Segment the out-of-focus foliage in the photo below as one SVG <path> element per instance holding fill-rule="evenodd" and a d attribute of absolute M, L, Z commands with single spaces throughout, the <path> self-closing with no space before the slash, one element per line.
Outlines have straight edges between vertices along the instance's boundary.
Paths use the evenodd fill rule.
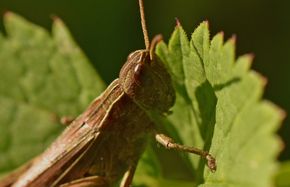
<path fill-rule="evenodd" d="M 60 119 L 63 116 L 77 116 L 86 108 L 89 102 L 105 88 L 104 84 L 85 56 L 72 39 L 70 35 L 59 19 L 54 20 L 52 35 L 44 29 L 26 21 L 12 13 L 5 14 L 5 27 L 7 32 L 7 36 L 0 35 L 0 134 L 0 175 L 17 167 L 41 152 L 59 133 L 61 128 Z"/>

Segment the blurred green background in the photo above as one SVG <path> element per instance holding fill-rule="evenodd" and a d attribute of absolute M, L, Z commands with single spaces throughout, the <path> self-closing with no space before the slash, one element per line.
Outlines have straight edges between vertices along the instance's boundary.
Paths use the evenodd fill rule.
<path fill-rule="evenodd" d="M 237 55 L 241 55 L 245 53 L 252 53 L 256 56 L 252 67 L 267 78 L 268 82 L 266 89 L 265 97 L 283 108 L 286 112 L 290 111 L 290 69 L 290 1 L 284 0 L 280 0 L 276 1 L 272 0 L 222 0 L 218 1 L 210 0 L 145 0 L 146 13 L 149 33 L 151 37 L 156 34 L 162 33 L 166 41 L 167 41 L 175 25 L 175 17 L 179 18 L 184 28 L 187 32 L 189 36 L 196 26 L 204 20 L 208 20 L 210 24 L 210 28 L 212 35 L 224 30 L 226 40 L 233 35 L 237 35 Z M 129 52 L 137 49 L 144 48 L 143 38 L 139 21 L 138 3 L 137 0 L 82 0 L 52 0 L 48 1 L 30 0 L 0 0 L 0 11 L 2 15 L 7 11 L 12 11 L 17 13 L 35 23 L 50 29 L 53 15 L 62 18 L 73 34 L 74 38 L 94 64 L 96 68 L 105 81 L 109 83 L 118 76 L 118 71 L 126 59 Z M 279 132 L 282 136 L 285 143 L 285 148 L 280 157 L 281 160 L 290 159 L 290 118 L 287 117 Z M 0 26 L 1 31 L 5 32 L 1 19 Z"/>

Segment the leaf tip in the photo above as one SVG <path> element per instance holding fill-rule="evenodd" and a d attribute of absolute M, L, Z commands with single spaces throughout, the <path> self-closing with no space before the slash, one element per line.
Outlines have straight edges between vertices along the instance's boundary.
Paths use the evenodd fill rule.
<path fill-rule="evenodd" d="M 204 24 L 208 29 L 210 25 L 209 20 L 206 20 L 204 21 L 200 24 Z"/>
<path fill-rule="evenodd" d="M 194 29 L 197 30 L 202 29 L 202 30 L 206 29 L 204 30 L 209 30 L 209 21 L 205 20 L 206 21 L 201 22 L 197 28 L 198 29 Z M 194 34 L 194 33 L 193 32 L 193 34 Z"/>
<path fill-rule="evenodd" d="M 245 59 L 246 57 L 249 64 L 249 67 L 251 67 L 253 62 L 254 62 L 255 56 L 255 54 L 253 53 L 248 53 L 244 55 Z"/>
<path fill-rule="evenodd" d="M 52 21 L 53 19 L 52 29 L 53 35 L 56 36 L 60 34 L 61 33 L 65 34 L 64 33 L 67 35 L 68 34 L 69 36 L 69 32 L 68 29 L 67 29 L 65 24 L 61 18 L 60 18 L 56 15 L 51 15 Z M 66 35 L 62 35 L 63 38 Z"/>
<path fill-rule="evenodd" d="M 255 58 L 255 54 L 253 53 L 247 53 L 242 56 L 242 57 L 246 58 L 246 60 L 250 63 L 250 67 L 253 62 Z"/>
<path fill-rule="evenodd" d="M 279 119 L 281 122 L 285 120 L 287 115 L 287 112 L 276 105 L 274 104 L 272 104 L 273 106 L 279 114 L 280 119 Z M 282 123 L 281 124 L 282 126 Z"/>
<path fill-rule="evenodd" d="M 286 119 L 287 115 L 286 111 L 281 108 L 273 103 L 271 102 L 270 101 L 270 105 L 272 105 L 272 106 L 278 114 L 278 121 L 279 119 L 278 127 L 276 128 L 281 129 L 281 127 L 284 123 L 282 122 Z M 277 135 L 276 135 L 277 136 L 276 138 L 279 149 L 279 153 L 277 154 L 281 154 L 283 150 L 285 150 L 286 145 L 281 136 Z"/>
<path fill-rule="evenodd" d="M 236 45 L 237 39 L 237 35 L 235 34 L 233 34 L 229 40 L 229 42 L 233 44 L 234 45 Z"/>
<path fill-rule="evenodd" d="M 50 17 L 53 21 L 54 22 L 61 21 L 61 19 L 58 15 L 54 14 L 51 14 Z"/>
<path fill-rule="evenodd" d="M 254 58 L 255 58 L 255 54 L 253 53 L 247 53 L 249 54 L 245 54 L 245 58 L 246 56 L 249 60 L 249 61 L 253 62 Z"/>
<path fill-rule="evenodd" d="M 3 13 L 3 16 L 5 20 L 9 19 L 14 16 L 14 13 L 13 12 L 9 10 L 5 10 Z"/>
<path fill-rule="evenodd" d="M 286 119 L 287 113 L 287 112 L 280 107 L 278 106 L 274 103 L 270 101 L 266 100 L 266 101 L 278 114 L 278 118 L 279 118 L 278 120 L 282 123 L 278 123 L 282 125 L 283 125 L 282 122 Z"/>
<path fill-rule="evenodd" d="M 261 82 L 261 84 L 263 88 L 267 85 L 268 81 L 268 79 L 260 73 L 256 71 L 253 71 L 257 77 L 258 77 Z"/>
<path fill-rule="evenodd" d="M 12 23 L 22 21 L 24 21 L 24 18 L 21 17 L 15 13 L 9 10 L 8 10 L 4 12 L 3 15 L 3 20 L 5 28 L 5 29 L 9 29 L 9 25 Z M 9 32 L 8 30 L 7 32 Z"/>
<path fill-rule="evenodd" d="M 253 53 L 248 53 L 243 56 L 247 59 L 249 66 L 250 67 L 251 67 L 253 62 L 254 62 L 255 56 L 255 54 Z"/>
<path fill-rule="evenodd" d="M 10 22 L 22 20 L 23 22 L 24 18 L 23 18 L 17 14 L 9 10 L 7 10 L 3 13 L 4 23 L 5 24 L 6 24 Z"/>
<path fill-rule="evenodd" d="M 211 41 L 211 47 L 213 48 L 217 48 L 215 47 L 220 48 L 224 45 L 224 32 L 222 31 L 218 33 L 213 37 L 213 39 Z"/>
<path fill-rule="evenodd" d="M 179 18 L 175 17 L 176 27 L 181 27 L 181 24 Z"/>
<path fill-rule="evenodd" d="M 61 18 L 54 14 L 53 14 L 50 16 L 53 21 L 53 24 L 56 25 L 64 25 L 64 23 Z"/>
<path fill-rule="evenodd" d="M 11 11 L 7 9 L 3 9 L 5 10 L 1 11 L 1 16 L 4 17 L 7 15 L 5 14 L 9 14 Z"/>
<path fill-rule="evenodd" d="M 268 100 L 264 100 L 264 102 L 266 102 L 268 106 L 272 109 L 273 113 L 277 113 L 273 115 L 276 115 L 276 122 L 277 126 L 276 129 L 280 129 L 283 124 L 283 122 L 286 118 L 287 116 L 287 112 L 280 107 L 274 103 Z M 279 144 L 280 152 L 285 148 L 285 143 L 281 137 L 277 135 L 277 143 Z"/>
<path fill-rule="evenodd" d="M 14 14 L 9 10 L 4 10 L 3 13 L 4 16 L 9 16 L 9 14 Z"/>
<path fill-rule="evenodd" d="M 284 141 L 283 141 L 282 137 L 277 135 L 276 140 L 276 141 L 278 145 L 279 150 L 278 151 L 277 158 L 280 154 L 281 156 L 281 154 L 285 149 L 286 146 Z"/>
<path fill-rule="evenodd" d="M 218 35 L 223 38 L 224 38 L 224 34 L 225 36 L 224 31 L 220 31 L 217 35 Z"/>

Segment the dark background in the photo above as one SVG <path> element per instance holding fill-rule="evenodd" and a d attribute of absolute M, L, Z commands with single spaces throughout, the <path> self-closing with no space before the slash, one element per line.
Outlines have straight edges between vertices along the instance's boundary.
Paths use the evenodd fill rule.
<path fill-rule="evenodd" d="M 253 53 L 255 57 L 253 68 L 265 76 L 268 80 L 265 97 L 283 108 L 286 112 L 290 111 L 290 76 L 288 72 L 290 68 L 290 1 L 284 0 L 222 0 L 218 1 L 210 0 L 144 0 L 149 32 L 151 37 L 158 33 L 162 33 L 167 41 L 175 25 L 175 17 L 178 17 L 189 36 L 202 20 L 208 20 L 210 23 L 210 28 L 212 35 L 220 31 L 225 31 L 225 38 L 230 38 L 233 34 L 237 36 L 237 55 L 241 55 L 245 53 Z M 47 1 L 30 0 L 0 0 L 0 11 L 2 16 L 7 11 L 12 11 L 21 15 L 35 23 L 50 29 L 52 20 L 51 17 L 55 15 L 63 19 L 73 34 L 74 38 L 94 64 L 105 81 L 108 83 L 118 76 L 118 71 L 124 62 L 129 52 L 137 49 L 144 48 L 143 38 L 139 21 L 138 3 L 137 0 L 54 0 Z M 279 132 L 283 137 L 286 147 L 280 158 L 281 160 L 290 159 L 290 128 L 289 124 L 290 120 L 288 116 Z M 0 29 L 4 31 L 2 19 Z"/>

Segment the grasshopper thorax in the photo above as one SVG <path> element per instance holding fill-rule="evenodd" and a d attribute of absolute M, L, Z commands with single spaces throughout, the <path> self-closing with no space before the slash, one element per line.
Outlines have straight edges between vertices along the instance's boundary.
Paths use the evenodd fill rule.
<path fill-rule="evenodd" d="M 136 104 L 145 109 L 150 110 L 154 110 L 161 113 L 168 112 L 169 108 L 174 104 L 175 98 L 175 93 L 172 85 L 171 78 L 168 72 L 159 58 L 155 54 L 151 59 L 149 50 L 138 50 L 129 54 L 127 61 L 122 68 L 120 72 L 120 84 L 123 90 L 129 97 L 133 99 Z"/>

